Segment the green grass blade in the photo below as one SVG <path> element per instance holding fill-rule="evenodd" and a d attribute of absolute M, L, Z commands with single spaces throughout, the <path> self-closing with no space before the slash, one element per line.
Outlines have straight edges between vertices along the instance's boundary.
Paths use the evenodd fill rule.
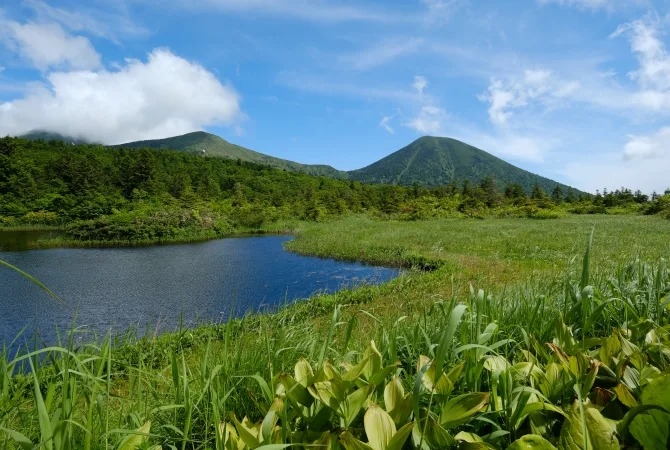
<path fill-rule="evenodd" d="M 24 271 L 0 259 L 0 265 L 4 266 L 10 269 L 15 271 L 35 284 L 44 291 L 50 296 L 65 306 L 65 302 L 61 300 L 58 296 L 45 285 L 33 276 Z"/>

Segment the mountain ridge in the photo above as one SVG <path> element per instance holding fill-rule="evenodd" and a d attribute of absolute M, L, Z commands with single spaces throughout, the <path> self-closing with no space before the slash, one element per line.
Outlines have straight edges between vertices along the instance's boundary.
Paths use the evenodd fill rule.
<path fill-rule="evenodd" d="M 197 131 L 182 135 L 160 139 L 136 141 L 115 145 L 111 147 L 168 149 L 182 151 L 186 151 L 211 156 L 228 158 L 268 165 L 276 168 L 300 172 L 312 175 L 325 176 L 342 179 L 347 178 L 346 173 L 327 165 L 304 164 L 267 155 L 232 143 L 216 135 L 202 131 Z"/>
<path fill-rule="evenodd" d="M 136 141 L 113 145 L 108 147 L 138 149 L 143 148 L 166 149 L 250 162 L 307 174 L 362 182 L 433 187 L 454 184 L 461 185 L 467 181 L 478 184 L 491 175 L 499 188 L 503 189 L 510 184 L 519 184 L 529 195 L 536 184 L 547 194 L 558 186 L 565 193 L 569 191 L 579 193 L 583 191 L 513 165 L 483 150 L 453 138 L 432 136 L 422 136 L 404 147 L 365 167 L 349 171 L 340 171 L 328 165 L 304 164 L 271 156 L 240 146 L 208 132 L 198 131 L 168 138 Z M 58 137 L 57 133 L 38 131 L 28 138 L 41 139 Z M 71 138 L 62 135 L 62 141 L 70 142 Z"/>

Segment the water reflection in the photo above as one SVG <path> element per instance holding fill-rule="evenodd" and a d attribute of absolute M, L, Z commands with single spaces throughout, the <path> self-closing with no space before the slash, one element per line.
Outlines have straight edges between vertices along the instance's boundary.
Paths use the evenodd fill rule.
<path fill-rule="evenodd" d="M 40 240 L 52 239 L 63 235 L 64 233 L 60 231 L 47 230 L 27 231 L 8 230 L 6 231 L 0 231 L 0 251 L 21 251 L 30 249 L 33 244 Z"/>

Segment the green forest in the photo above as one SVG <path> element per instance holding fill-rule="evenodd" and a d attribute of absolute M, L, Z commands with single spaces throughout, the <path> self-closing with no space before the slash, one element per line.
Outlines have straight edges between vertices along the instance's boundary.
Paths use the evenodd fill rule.
<path fill-rule="evenodd" d="M 647 195 L 624 188 L 595 195 L 565 191 L 558 185 L 550 192 L 545 192 L 536 184 L 529 193 L 519 184 L 509 184 L 500 190 L 494 178 L 490 176 L 477 183 L 466 181 L 433 188 L 374 184 L 309 175 L 247 162 L 167 150 L 110 148 L 99 145 L 69 144 L 55 140 L 46 141 L 7 137 L 0 139 L 0 228 L 57 228 L 66 230 L 69 242 L 104 243 L 118 245 L 196 240 L 276 228 L 284 221 L 293 220 L 321 221 L 350 213 L 362 213 L 381 218 L 405 220 L 457 217 L 526 217 L 540 219 L 558 218 L 570 214 L 608 213 L 663 214 L 669 218 L 670 193 Z"/>

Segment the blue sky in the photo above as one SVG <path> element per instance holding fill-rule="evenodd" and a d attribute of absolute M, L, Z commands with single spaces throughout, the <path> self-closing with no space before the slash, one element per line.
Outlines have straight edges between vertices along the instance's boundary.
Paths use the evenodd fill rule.
<path fill-rule="evenodd" d="M 88 0 L 22 0 L 0 3 L 0 135 L 13 135 L 43 128 L 110 144 L 205 130 L 257 151 L 300 162 L 329 164 L 344 171 L 365 166 L 425 135 L 446 136 L 463 140 L 523 168 L 591 192 L 622 187 L 661 192 L 670 186 L 670 3 L 666 0 L 405 0 L 401 1 L 305 0 Z"/>

